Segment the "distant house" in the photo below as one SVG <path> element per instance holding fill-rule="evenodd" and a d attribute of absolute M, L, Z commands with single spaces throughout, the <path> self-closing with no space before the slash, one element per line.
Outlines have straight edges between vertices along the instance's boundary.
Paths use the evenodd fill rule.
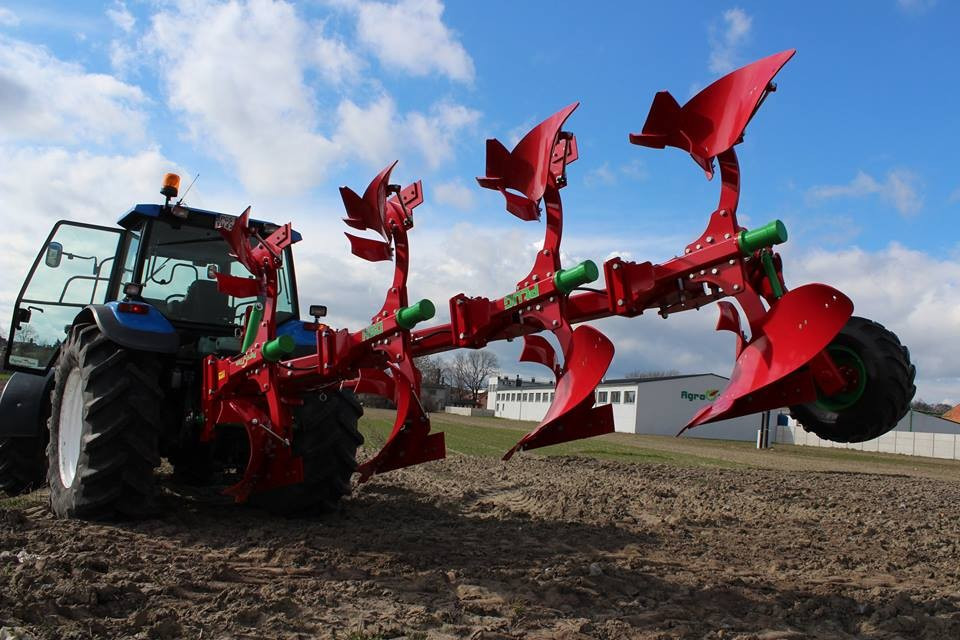
<path fill-rule="evenodd" d="M 450 395 L 450 386 L 443 384 L 423 382 L 421 388 L 420 400 L 425 410 L 429 412 L 442 411 L 447 406 Z"/>
<path fill-rule="evenodd" d="M 940 416 L 944 419 L 949 420 L 956 423 L 960 423 L 960 403 Z"/>
<path fill-rule="evenodd" d="M 713 374 L 692 374 L 644 378 L 607 379 L 599 383 L 594 394 L 594 405 L 612 404 L 616 432 L 675 436 L 698 410 L 714 400 L 728 382 L 727 378 Z M 492 377 L 488 384 L 487 408 L 494 411 L 496 416 L 510 419 L 539 421 L 543 419 L 555 397 L 556 390 L 553 382 Z M 761 414 L 752 414 L 711 423 L 685 432 L 685 436 L 694 437 L 754 441 L 761 422 Z"/>

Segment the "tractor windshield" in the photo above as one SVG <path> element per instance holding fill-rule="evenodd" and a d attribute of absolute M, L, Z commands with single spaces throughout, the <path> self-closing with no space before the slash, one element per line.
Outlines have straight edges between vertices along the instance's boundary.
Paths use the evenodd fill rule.
<path fill-rule="evenodd" d="M 256 302 L 256 298 L 235 298 L 219 291 L 216 280 L 216 272 L 242 277 L 253 277 L 229 253 L 229 247 L 217 230 L 190 226 L 175 228 L 163 222 L 156 222 L 149 233 L 143 267 L 143 298 L 154 306 L 170 320 L 217 325 L 233 325 L 241 323 L 247 307 Z M 279 292 L 276 318 L 281 322 L 292 317 L 294 302 L 291 295 L 290 256 L 288 251 L 284 257 L 284 266 L 279 275 Z"/>

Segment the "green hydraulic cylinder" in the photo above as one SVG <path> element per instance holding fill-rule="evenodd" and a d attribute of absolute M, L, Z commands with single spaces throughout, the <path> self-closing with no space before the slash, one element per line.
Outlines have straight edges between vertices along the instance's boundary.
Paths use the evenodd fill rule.
<path fill-rule="evenodd" d="M 580 286 L 597 280 L 599 276 L 599 271 L 597 265 L 591 260 L 587 260 L 569 269 L 561 269 L 557 271 L 554 277 L 554 285 L 561 293 L 568 294 L 574 289 Z"/>
<path fill-rule="evenodd" d="M 262 353 L 265 360 L 272 362 L 276 362 L 280 360 L 285 356 L 292 354 L 295 348 L 295 341 L 292 335 L 283 334 L 265 343 L 262 349 Z"/>
<path fill-rule="evenodd" d="M 241 353 L 245 353 L 253 344 L 256 338 L 257 332 L 257 328 L 262 320 L 263 310 L 262 304 L 257 303 L 252 306 L 246 325 L 244 337 L 241 349 Z"/>
<path fill-rule="evenodd" d="M 397 325 L 405 329 L 410 330 L 417 324 L 423 321 L 433 318 L 436 312 L 434 304 L 429 299 L 423 299 L 418 302 L 407 307 L 402 308 L 396 312 L 395 316 Z"/>
<path fill-rule="evenodd" d="M 754 229 L 741 231 L 738 240 L 738 245 L 741 252 L 746 255 L 749 255 L 760 249 L 783 243 L 787 241 L 788 237 L 787 230 L 783 222 L 779 220 L 774 220 L 764 225 Z"/>

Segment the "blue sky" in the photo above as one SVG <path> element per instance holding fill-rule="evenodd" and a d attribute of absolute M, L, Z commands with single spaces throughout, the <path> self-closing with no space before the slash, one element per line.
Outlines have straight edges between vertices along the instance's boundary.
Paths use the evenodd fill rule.
<path fill-rule="evenodd" d="M 110 223 L 133 202 L 154 202 L 162 172 L 201 173 L 189 204 L 236 213 L 250 203 L 259 217 L 293 221 L 306 237 L 296 253 L 305 300 L 328 303 L 335 321 L 356 327 L 378 308 L 390 267 L 362 263 L 348 253 L 336 187 L 347 183 L 359 191 L 380 168 L 398 157 L 397 179 L 423 179 L 427 196 L 413 233 L 412 293 L 443 302 L 456 292 L 497 296 L 526 274 L 542 228 L 507 215 L 497 194 L 479 189 L 472 178 L 483 173 L 486 137 L 512 142 L 534 124 L 574 100 L 583 103 L 566 126 L 577 134 L 581 153 L 564 192 L 567 260 L 615 256 L 663 261 L 701 232 L 719 190 L 683 153 L 630 146 L 626 135 L 641 128 L 654 92 L 667 88 L 682 102 L 717 77 L 742 64 L 791 47 L 799 51 L 777 78 L 779 86 L 752 123 L 739 150 L 744 178 L 740 214 L 751 225 L 782 217 L 792 234 L 784 252 L 788 285 L 821 280 L 850 294 L 858 310 L 898 332 L 918 361 L 920 398 L 960 401 L 960 355 L 953 346 L 960 321 L 958 239 L 950 224 L 960 212 L 960 188 L 951 145 L 960 138 L 956 107 L 959 9 L 955 3 L 915 0 L 845 3 L 441 3 L 437 0 L 219 3 L 197 0 L 179 2 L 0 3 L 0 211 L 9 229 L 0 265 L 12 276 L 0 286 L 0 309 L 5 327 L 19 283 L 51 223 L 60 217 Z M 712 332 L 713 309 L 663 320 L 653 317 L 599 323 L 619 349 L 610 374 L 641 368 L 729 373 L 732 344 Z M 506 372 L 539 373 L 515 364 L 516 344 L 495 347 Z"/>

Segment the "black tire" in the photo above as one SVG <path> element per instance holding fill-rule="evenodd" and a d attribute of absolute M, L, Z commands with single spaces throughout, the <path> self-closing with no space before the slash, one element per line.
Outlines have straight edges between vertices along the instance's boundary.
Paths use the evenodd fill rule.
<path fill-rule="evenodd" d="M 305 397 L 304 404 L 294 411 L 293 453 L 303 458 L 304 482 L 254 494 L 248 500 L 252 506 L 263 508 L 275 514 L 289 517 L 325 513 L 336 510 L 342 497 L 351 492 L 350 480 L 357 467 L 356 452 L 364 440 L 358 428 L 358 420 L 364 411 L 352 392 L 332 390 Z"/>
<path fill-rule="evenodd" d="M 56 515 L 63 518 L 110 519 L 121 517 L 140 517 L 154 513 L 155 480 L 153 470 L 160 462 L 158 450 L 161 424 L 162 396 L 158 383 L 161 366 L 156 356 L 123 348 L 108 340 L 95 325 L 80 325 L 73 328 L 61 348 L 56 367 L 48 425 L 50 437 L 47 449 L 51 508 Z M 61 471 L 61 425 L 71 420 L 80 420 L 78 454 L 73 478 Z M 75 391 L 68 391 L 65 405 L 65 387 L 73 374 L 77 377 L 71 384 L 82 393 L 82 403 L 77 405 Z"/>
<path fill-rule="evenodd" d="M 864 318 L 853 316 L 830 345 L 828 351 L 835 348 L 845 349 L 858 355 L 866 374 L 866 383 L 862 393 L 850 406 L 831 410 L 828 403 L 822 401 L 791 407 L 791 412 L 804 429 L 824 439 L 835 442 L 850 443 L 862 442 L 876 438 L 893 429 L 910 408 L 910 403 L 915 393 L 915 367 L 911 364 L 909 350 L 901 344 L 897 336 L 878 323 Z"/>
<path fill-rule="evenodd" d="M 0 490 L 10 496 L 18 495 L 32 491 L 43 486 L 45 482 L 46 468 L 45 441 L 40 437 L 18 437 L 16 438 L 0 438 Z"/>

